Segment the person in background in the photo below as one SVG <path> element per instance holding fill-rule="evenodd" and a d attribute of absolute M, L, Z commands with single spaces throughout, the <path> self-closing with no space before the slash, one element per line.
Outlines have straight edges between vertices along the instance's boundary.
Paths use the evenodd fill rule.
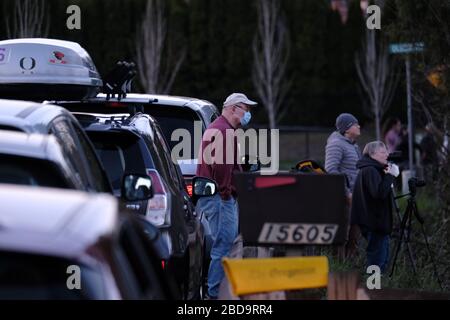
<path fill-rule="evenodd" d="M 352 192 L 357 174 L 356 162 L 361 158 L 361 152 L 356 142 L 361 133 L 358 121 L 352 114 L 346 113 L 341 113 L 336 119 L 336 131 L 329 136 L 325 150 L 325 169 L 327 173 L 334 174 L 343 174 L 345 178 L 345 190 L 348 207 L 348 214 L 350 218 L 350 210 L 352 199 Z M 349 255 L 353 255 L 356 252 L 358 233 L 356 226 L 351 226 L 349 232 L 348 241 L 346 250 Z"/>
<path fill-rule="evenodd" d="M 376 265 L 380 267 L 381 272 L 386 271 L 389 259 L 389 238 L 392 231 L 392 185 L 395 179 L 399 174 L 399 169 L 397 165 L 388 163 L 387 159 L 389 154 L 387 149 L 384 143 L 380 141 L 375 141 L 367 144 L 363 151 L 363 158 L 356 164 L 359 170 L 354 189 L 354 193 L 351 214 L 351 223 L 359 226 L 361 233 L 368 243 L 366 250 L 367 262 L 367 266 Z"/>
<path fill-rule="evenodd" d="M 384 141 L 387 147 L 387 149 L 389 153 L 393 153 L 398 147 L 402 141 L 401 133 L 402 129 L 402 125 L 400 120 L 397 118 L 390 118 L 385 122 L 382 134 L 383 138 Z"/>

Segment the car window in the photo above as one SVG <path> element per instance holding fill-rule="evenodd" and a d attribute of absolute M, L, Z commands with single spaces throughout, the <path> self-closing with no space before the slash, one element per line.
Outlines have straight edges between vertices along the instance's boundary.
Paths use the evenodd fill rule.
<path fill-rule="evenodd" d="M 150 108 L 146 108 L 145 111 L 156 119 L 161 128 L 165 138 L 168 143 L 171 150 L 182 141 L 172 141 L 172 133 L 178 129 L 184 129 L 189 132 L 191 139 L 191 151 L 190 155 L 182 155 L 185 159 L 189 158 L 192 159 L 197 158 L 198 152 L 200 150 L 195 150 L 195 140 L 194 129 L 195 121 L 202 121 L 196 112 L 188 108 L 177 108 L 175 113 L 173 107 L 153 106 Z M 201 139 L 200 135 L 199 139 Z"/>
<path fill-rule="evenodd" d="M 39 159 L 12 155 L 0 154 L 0 183 L 34 186 L 39 186 L 61 188 L 73 188 L 74 186 L 64 177 L 62 173 L 56 165 L 50 161 Z"/>
<path fill-rule="evenodd" d="M 72 129 L 69 123 L 63 118 L 59 118 L 53 122 L 49 132 L 55 136 L 63 148 L 66 160 L 70 166 L 75 176 L 86 189 L 88 189 L 90 185 L 90 180 L 86 171 L 84 164 L 84 160 L 77 146 L 77 142 L 79 142 L 75 140 L 75 134 Z"/>
<path fill-rule="evenodd" d="M 111 190 L 110 183 L 104 172 L 92 146 L 79 126 L 73 123 L 72 125 L 78 137 L 81 146 L 87 159 L 91 173 L 93 178 L 93 182 L 96 186 L 96 189 L 100 191 L 109 193 Z"/>
<path fill-rule="evenodd" d="M 164 137 L 161 133 L 159 126 L 155 126 L 155 130 L 154 131 L 156 135 L 155 140 L 155 146 L 160 150 L 161 150 L 160 154 L 163 158 L 162 160 L 166 162 L 166 165 L 168 169 L 168 171 L 172 180 L 176 185 L 179 189 L 181 187 L 177 170 L 172 160 L 171 153 L 165 138 Z"/>
<path fill-rule="evenodd" d="M 148 147 L 149 145 L 149 150 L 152 158 L 155 165 L 155 169 L 156 169 L 163 179 L 169 186 L 173 186 L 173 178 L 170 172 L 169 164 L 166 158 L 166 155 L 161 145 L 157 139 L 151 140 L 148 137 L 147 142 Z"/>
<path fill-rule="evenodd" d="M 23 132 L 23 130 L 19 128 L 13 126 L 5 125 L 0 125 L 0 130 L 6 130 L 10 131 Z"/>
<path fill-rule="evenodd" d="M 146 167 L 139 145 L 139 138 L 133 134 L 126 131 L 89 131 L 88 129 L 87 133 L 90 138 L 107 174 L 113 188 L 116 192 L 120 191 L 122 178 L 124 173 L 135 173 L 146 174 Z"/>
<path fill-rule="evenodd" d="M 53 300 L 106 299 L 106 293 L 102 275 L 100 271 L 85 266 L 77 262 L 59 258 L 40 255 L 2 251 L 0 251 L 0 300 L 7 299 L 24 299 Z M 69 290 L 67 285 L 68 275 L 68 266 L 76 265 L 80 267 L 80 283 L 82 290 Z"/>
<path fill-rule="evenodd" d="M 219 115 L 217 113 L 213 113 L 211 116 L 210 121 L 211 123 L 217 119 Z"/>

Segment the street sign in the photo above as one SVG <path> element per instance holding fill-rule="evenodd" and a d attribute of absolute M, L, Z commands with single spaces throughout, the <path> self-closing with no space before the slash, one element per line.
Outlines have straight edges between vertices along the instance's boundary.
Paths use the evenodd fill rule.
<path fill-rule="evenodd" d="M 263 176 L 256 173 L 235 173 L 234 180 L 238 195 L 239 217 L 239 224 L 244 243 L 249 244 L 256 244 L 261 246 L 286 245 L 290 246 L 305 245 L 333 245 L 345 243 L 348 221 L 348 215 L 345 199 L 345 179 L 343 175 L 306 173 L 296 172 L 281 172 L 273 176 Z"/>
<path fill-rule="evenodd" d="M 390 53 L 395 54 L 405 54 L 421 52 L 424 50 L 424 44 L 423 42 L 419 42 L 417 43 L 404 43 L 390 44 L 389 49 Z"/>

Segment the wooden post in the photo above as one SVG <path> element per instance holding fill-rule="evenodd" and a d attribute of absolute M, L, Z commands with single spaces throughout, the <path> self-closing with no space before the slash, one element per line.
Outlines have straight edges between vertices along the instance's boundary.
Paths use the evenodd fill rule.
<path fill-rule="evenodd" d="M 356 300 L 358 296 L 358 290 L 360 279 L 360 275 L 356 272 L 339 272 L 337 273 L 331 273 L 329 277 L 328 289 L 327 293 L 328 297 L 328 300 Z"/>

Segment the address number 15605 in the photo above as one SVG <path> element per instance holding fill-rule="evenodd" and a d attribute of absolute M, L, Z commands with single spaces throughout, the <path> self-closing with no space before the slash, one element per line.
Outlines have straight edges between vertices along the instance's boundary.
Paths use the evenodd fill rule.
<path fill-rule="evenodd" d="M 275 223 L 265 223 L 260 233 L 258 241 L 260 243 L 301 244 L 332 244 L 338 229 L 338 224 L 297 224 Z"/>

